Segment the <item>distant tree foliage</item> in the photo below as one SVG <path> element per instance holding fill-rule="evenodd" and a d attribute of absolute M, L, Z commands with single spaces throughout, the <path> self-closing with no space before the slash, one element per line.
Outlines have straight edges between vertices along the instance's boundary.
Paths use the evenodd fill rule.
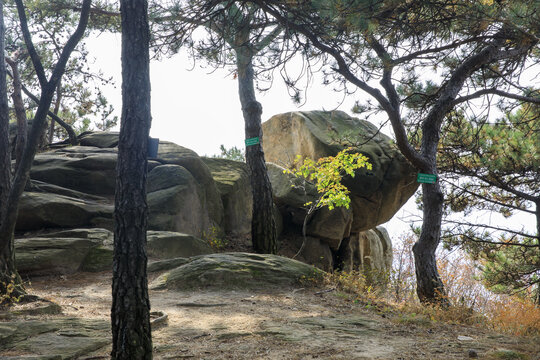
<path fill-rule="evenodd" d="M 231 160 L 240 161 L 244 162 L 245 160 L 245 151 L 234 146 L 230 148 L 226 148 L 223 144 L 221 145 L 220 146 L 220 154 L 216 155 L 215 157 L 219 158 L 223 158 Z"/>
<path fill-rule="evenodd" d="M 487 121 L 484 117 L 477 119 L 465 119 L 464 113 L 455 113 L 446 129 L 443 144 L 439 151 L 441 171 L 445 172 L 448 184 L 445 188 L 447 205 L 451 215 L 458 213 L 464 215 L 460 218 L 450 217 L 446 220 L 448 227 L 445 232 L 445 243 L 449 246 L 462 246 L 475 258 L 481 260 L 485 283 L 493 290 L 507 293 L 518 292 L 532 297 L 540 306 L 540 105 L 524 104 L 516 111 L 507 113 L 504 117 L 493 123 Z M 480 223 L 467 220 L 473 211 L 487 211 L 500 214 L 507 218 L 517 214 L 527 214 L 535 217 L 534 231 L 527 231 L 520 223 L 512 227 L 504 224 Z"/>
<path fill-rule="evenodd" d="M 51 120 L 47 133 L 48 142 L 65 139 L 68 135 L 64 127 L 69 126 L 77 133 L 96 128 L 102 130 L 106 130 L 117 124 L 118 119 L 112 115 L 114 109 L 102 93 L 99 86 L 113 82 L 111 78 L 107 78 L 99 71 L 95 72 L 90 69 L 91 56 L 82 41 L 69 60 L 62 80 L 57 86 L 50 111 L 64 123 L 63 127 L 54 126 L 55 122 Z M 35 46 L 38 51 L 46 73 L 51 69 L 53 64 L 57 62 L 62 50 L 62 45 L 77 26 L 78 19 L 77 14 L 80 9 L 80 3 L 76 8 L 60 7 L 61 2 L 55 2 L 39 0 L 25 2 L 28 15 L 27 19 L 30 33 L 37 39 Z M 6 41 L 7 56 L 19 70 L 23 91 L 24 103 L 29 119 L 33 116 L 40 98 L 36 95 L 40 91 L 34 70 L 20 30 L 16 9 L 9 0 L 6 5 L 7 34 Z M 93 29 L 100 28 L 93 20 Z M 10 76 L 14 75 L 11 70 Z M 50 115 L 49 120 L 54 118 Z"/>

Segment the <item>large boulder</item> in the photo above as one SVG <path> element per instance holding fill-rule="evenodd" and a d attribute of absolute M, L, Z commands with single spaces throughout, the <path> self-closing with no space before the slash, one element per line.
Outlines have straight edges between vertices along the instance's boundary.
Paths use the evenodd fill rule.
<path fill-rule="evenodd" d="M 19 215 L 17 230 L 22 231 L 52 228 L 87 227 L 96 226 L 113 229 L 112 212 L 116 178 L 117 148 L 119 134 L 112 132 L 83 133 L 80 137 L 81 146 L 69 146 L 59 144 L 52 150 L 37 155 L 34 161 Z M 189 233 L 199 237 L 206 233 L 221 233 L 223 224 L 223 204 L 218 190 L 209 169 L 195 152 L 172 143 L 161 142 L 158 157 L 148 161 L 148 185 L 150 212 L 149 224 L 151 229 Z M 244 217 L 238 215 L 240 223 Z"/>
<path fill-rule="evenodd" d="M 98 242 L 92 239 L 68 238 L 42 238 L 33 238 L 19 239 L 15 241 L 15 246 L 17 262 L 17 269 L 21 274 L 32 275 L 66 274 L 73 273 L 81 269 L 82 264 L 92 248 L 99 246 Z"/>
<path fill-rule="evenodd" d="M 299 251 L 301 248 L 304 241 L 304 237 L 300 235 L 289 232 L 282 237 L 282 245 L 278 251 L 278 255 L 289 257 L 306 263 L 328 272 L 332 272 L 335 268 L 334 253 L 328 244 L 328 243 L 319 238 L 306 236 L 303 250 Z"/>
<path fill-rule="evenodd" d="M 357 170 L 354 177 L 344 181 L 351 192 L 353 214 L 352 233 L 370 229 L 389 220 L 414 193 L 419 185 L 415 182 L 416 171 L 400 153 L 390 138 L 381 133 L 377 127 L 366 121 L 351 117 L 340 111 L 325 112 L 321 111 L 311 111 L 309 112 L 292 112 L 274 116 L 263 124 L 263 146 L 266 160 L 287 167 L 293 166 L 293 161 L 298 154 L 303 158 L 318 159 L 322 157 L 335 155 L 346 146 L 339 144 L 335 139 L 353 136 L 357 143 L 363 144 L 357 150 L 369 158 L 373 170 L 361 169 Z"/>
<path fill-rule="evenodd" d="M 117 154 L 115 150 L 102 150 L 96 153 L 96 149 L 91 147 L 73 147 L 36 155 L 31 170 L 30 176 L 32 179 L 74 190 L 81 192 L 98 195 L 113 195 L 115 190 Z"/>
<path fill-rule="evenodd" d="M 273 163 L 267 163 L 268 174 L 273 188 L 274 201 L 287 221 L 298 226 L 302 226 L 307 217 L 306 203 L 316 201 L 318 195 L 315 186 L 308 182 L 285 171 L 285 168 Z M 352 214 L 351 210 L 344 208 L 337 208 L 333 210 L 328 210 L 328 208 L 321 208 L 314 212 L 307 220 L 306 234 L 313 237 L 319 238 L 326 243 L 334 250 L 338 249 L 343 238 L 348 237 L 351 231 L 352 219 Z"/>
<path fill-rule="evenodd" d="M 27 275 L 39 275 L 68 274 L 80 271 L 87 271 L 92 272 L 110 270 L 112 266 L 113 254 L 113 234 L 109 230 L 98 228 L 90 229 L 73 229 L 49 232 L 41 232 L 30 234 L 26 237 L 15 239 L 15 246 L 18 272 Z M 152 261 L 165 259 L 186 258 L 198 255 L 209 254 L 213 252 L 208 243 L 191 235 L 173 232 L 147 231 L 147 250 L 148 256 Z"/>
<path fill-rule="evenodd" d="M 111 232 L 105 229 L 93 228 L 95 229 L 76 229 L 36 234 L 29 237 L 16 239 L 15 245 L 17 268 L 21 274 L 30 275 L 68 274 L 78 271 L 102 271 L 112 268 L 112 250 L 113 236 Z"/>
<path fill-rule="evenodd" d="M 63 187 L 47 183 L 41 181 L 29 179 L 31 180 L 26 183 L 25 191 L 30 192 L 55 194 L 62 195 L 78 199 L 95 201 L 105 203 L 109 200 L 106 197 L 88 194 L 88 193 L 81 192 Z"/>
<path fill-rule="evenodd" d="M 272 185 L 273 195 L 276 205 L 281 206 L 288 206 L 296 208 L 300 208 L 304 207 L 304 204 L 313 200 L 317 197 L 317 190 L 311 183 L 303 181 L 302 179 L 291 174 L 283 167 L 275 163 L 267 162 L 267 172 Z"/>
<path fill-rule="evenodd" d="M 369 281 L 385 282 L 389 274 L 388 272 L 391 268 L 392 264 L 392 243 L 386 230 L 382 226 L 377 228 L 353 234 L 348 239 L 344 240 L 339 253 L 344 271 L 360 271 L 364 273 Z"/>
<path fill-rule="evenodd" d="M 208 167 L 220 193 L 224 209 L 224 217 L 223 226 L 226 233 L 232 235 L 245 235 L 251 233 L 251 224 L 253 203 L 250 183 L 247 165 L 243 162 L 226 159 L 203 157 L 202 159 Z"/>
<path fill-rule="evenodd" d="M 147 199 L 149 207 L 149 229 L 167 231 L 174 231 L 201 236 L 213 227 L 219 227 L 218 223 L 214 222 L 208 209 L 204 189 L 188 170 L 181 166 L 175 165 L 163 165 L 155 168 L 148 174 Z"/>
<path fill-rule="evenodd" d="M 203 190 L 202 197 L 212 222 L 218 226 L 221 226 L 223 219 L 223 206 L 220 195 L 209 168 L 203 161 L 194 151 L 170 142 L 163 141 L 159 143 L 157 158 L 156 160 L 164 164 L 172 164 L 181 166 L 188 170 Z"/>
<path fill-rule="evenodd" d="M 327 243 L 332 250 L 338 250 L 343 239 L 350 236 L 353 216 L 351 210 L 344 207 L 341 207 L 330 210 L 326 207 L 324 207 L 316 211 L 307 225 L 306 234 L 310 236 L 319 238 Z"/>
<path fill-rule="evenodd" d="M 20 231 L 37 230 L 45 228 L 69 228 L 91 226 L 107 225 L 109 228 L 112 224 L 113 205 L 91 200 L 73 198 L 68 196 L 46 193 L 24 192 L 20 201 L 16 229 Z"/>
<path fill-rule="evenodd" d="M 200 256 L 191 258 L 188 263 L 163 274 L 151 283 L 150 288 L 155 289 L 185 289 L 215 287 L 224 288 L 259 288 L 261 283 L 278 286 L 283 286 L 299 284 L 303 280 L 319 278 L 323 273 L 314 267 L 298 261 L 279 256 L 267 254 L 231 253 L 222 253 Z"/>
<path fill-rule="evenodd" d="M 147 252 L 149 257 L 153 259 L 169 259 L 181 257 L 189 257 L 199 255 L 212 253 L 213 251 L 208 242 L 191 235 L 176 232 L 160 231 L 147 231 Z"/>
<path fill-rule="evenodd" d="M 1 359 L 31 359 L 35 360 L 70 359 L 92 359 L 91 353 L 111 343 L 109 332 L 110 328 L 110 322 L 105 320 L 74 318 L 63 318 L 50 318 L 39 320 L 27 319 L 0 324 L 0 351 L 7 350 L 14 356 L 7 355 Z M 16 355 L 18 354 L 32 354 L 30 355 Z"/>
<path fill-rule="evenodd" d="M 90 146 L 100 148 L 112 148 L 117 147 L 119 140 L 119 132 L 88 132 L 80 135 L 79 140 L 81 146 Z"/>

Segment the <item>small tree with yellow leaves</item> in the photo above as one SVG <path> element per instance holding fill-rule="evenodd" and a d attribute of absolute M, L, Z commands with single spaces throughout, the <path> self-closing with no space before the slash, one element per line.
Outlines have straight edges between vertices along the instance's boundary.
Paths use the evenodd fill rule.
<path fill-rule="evenodd" d="M 356 169 L 365 168 L 371 171 L 372 167 L 366 156 L 355 151 L 354 147 L 348 147 L 334 156 L 323 157 L 316 161 L 309 158 L 302 158 L 299 154 L 294 161 L 295 165 L 301 164 L 297 169 L 284 171 L 303 179 L 305 188 L 306 183 L 312 183 L 316 188 L 319 195 L 314 201 L 309 201 L 304 204 L 307 211 L 302 227 L 303 243 L 295 258 L 304 250 L 306 243 L 306 229 L 308 221 L 316 210 L 326 206 L 331 210 L 337 207 L 345 207 L 348 209 L 351 201 L 349 195 L 350 191 L 341 182 L 344 176 L 354 177 Z"/>

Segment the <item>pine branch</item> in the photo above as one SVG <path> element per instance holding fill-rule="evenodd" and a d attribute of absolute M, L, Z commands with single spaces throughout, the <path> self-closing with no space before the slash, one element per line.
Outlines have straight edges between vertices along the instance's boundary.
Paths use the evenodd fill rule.
<path fill-rule="evenodd" d="M 515 235 L 529 238 L 540 239 L 540 235 L 534 235 L 527 233 L 513 230 L 506 228 L 499 227 L 485 224 L 477 224 L 466 222 L 450 220 L 445 220 L 445 223 L 455 224 L 461 226 L 466 226 L 472 228 L 482 228 L 511 233 Z M 478 242 L 482 242 L 503 245 L 517 245 L 527 247 L 538 247 L 538 244 L 531 244 L 533 245 L 517 243 L 497 242 L 493 242 L 485 240 L 478 240 Z M 466 236 L 464 233 L 460 235 Z"/>
<path fill-rule="evenodd" d="M 490 94 L 496 95 L 507 98 L 517 100 L 528 103 L 540 104 L 540 98 L 526 96 L 515 94 L 500 90 L 496 88 L 491 88 L 487 89 L 483 89 L 471 94 L 466 96 L 460 97 L 454 100 L 453 107 L 461 103 L 466 102 L 479 97 Z"/>

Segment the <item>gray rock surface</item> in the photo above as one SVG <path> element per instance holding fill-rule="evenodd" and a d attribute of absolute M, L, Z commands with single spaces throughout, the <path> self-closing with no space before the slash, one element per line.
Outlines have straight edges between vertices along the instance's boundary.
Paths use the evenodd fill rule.
<path fill-rule="evenodd" d="M 317 193 L 316 189 L 312 184 L 305 182 L 291 174 L 285 172 L 285 168 L 273 163 L 268 162 L 267 167 L 268 174 L 272 185 L 273 194 L 275 203 L 280 207 L 288 206 L 294 208 L 302 208 L 307 202 L 312 201 L 317 198 Z"/>
<path fill-rule="evenodd" d="M 224 220 L 223 225 L 226 233 L 232 235 L 245 235 L 251 232 L 252 208 L 253 204 L 250 182 L 247 167 L 244 162 L 218 158 L 213 158 L 203 157 L 202 159 L 208 167 L 220 193 L 224 209 Z"/>
<path fill-rule="evenodd" d="M 296 259 L 312 265 L 325 271 L 330 272 L 334 270 L 334 264 L 333 253 L 328 243 L 321 239 L 316 237 L 309 237 L 309 235 L 306 239 L 306 244 L 303 251 L 299 255 Z M 296 241 L 301 245 L 303 239 L 299 236 Z"/>
<path fill-rule="evenodd" d="M 401 154 L 390 138 L 381 133 L 377 127 L 366 121 L 351 117 L 340 111 L 310 111 L 308 112 L 291 112 L 274 116 L 263 124 L 264 139 L 263 144 L 266 160 L 288 168 L 295 166 L 294 159 L 299 156 L 316 160 L 322 157 L 333 156 L 346 147 L 355 144 L 359 152 L 367 156 L 372 166 L 372 170 L 360 169 L 355 172 L 355 177 L 344 177 L 343 182 L 350 191 L 351 203 L 350 209 L 318 210 L 308 222 L 307 235 L 321 239 L 328 244 L 335 255 L 346 260 L 345 268 L 381 272 L 383 268 L 388 271 L 391 266 L 391 249 L 390 240 L 377 230 L 370 230 L 390 219 L 414 193 L 418 186 L 416 179 L 416 171 Z M 268 169 L 278 204 L 286 222 L 300 225 L 305 217 L 304 203 L 315 200 L 318 196 L 313 186 L 305 186 L 303 181 L 283 173 L 283 168 L 272 164 Z"/>
<path fill-rule="evenodd" d="M 112 242 L 89 235 L 48 235 L 52 229 L 102 228 L 113 230 L 113 199 L 117 153 L 118 133 L 86 133 L 81 136 L 81 146 L 66 146 L 37 155 L 29 183 L 22 200 L 17 225 L 18 232 L 34 232 L 17 241 L 24 272 L 67 273 L 80 270 L 99 271 L 111 267 Z M 333 262 L 339 252 L 347 248 L 348 267 L 365 269 L 391 263 L 391 254 L 383 250 L 392 247 L 359 235 L 364 228 L 376 225 L 393 214 L 416 188 L 416 184 L 405 183 L 411 169 L 396 151 L 388 138 L 375 132 L 373 126 L 339 112 L 308 112 L 279 115 L 265 123 L 265 149 L 268 160 L 289 164 L 295 152 L 302 150 L 302 156 L 333 155 L 343 147 L 332 143 L 330 133 L 347 134 L 354 130 L 368 140 L 360 150 L 369 156 L 374 166 L 373 172 L 360 171 L 348 185 L 353 192 L 351 209 L 319 209 L 307 222 L 308 245 L 303 260 L 326 270 L 339 265 Z M 155 259 L 182 258 L 211 252 L 207 241 L 216 236 L 245 237 L 250 235 L 252 200 L 247 168 L 244 163 L 225 159 L 201 158 L 193 151 L 169 142 L 160 142 L 157 157 L 148 162 L 148 181 L 149 229 L 190 235 L 148 235 L 149 255 Z M 306 214 L 304 203 L 317 199 L 317 193 L 313 185 L 284 172 L 284 168 L 272 163 L 267 163 L 268 173 L 272 183 L 275 203 L 274 212 L 279 235 L 283 227 L 285 233 L 297 232 L 298 236 Z M 73 251 L 72 262 L 63 259 L 54 266 L 53 259 Z M 43 262 L 43 268 L 35 263 L 36 258 Z M 385 258 L 372 263 L 372 258 Z"/>
<path fill-rule="evenodd" d="M 169 270 L 179 267 L 189 262 L 189 258 L 184 258 L 180 257 L 178 258 L 170 259 L 153 261 L 149 261 L 147 269 L 149 273 L 162 271 Z"/>
<path fill-rule="evenodd" d="M 117 147 L 119 140 L 119 132 L 89 132 L 91 133 L 82 134 L 79 139 L 81 146 L 89 146 L 101 148 L 112 148 Z"/>
<path fill-rule="evenodd" d="M 181 166 L 175 165 L 163 165 L 155 168 L 148 174 L 147 200 L 149 208 L 149 230 L 175 231 L 200 236 L 213 227 L 220 226 L 214 222 L 209 212 L 203 187 L 197 181 L 188 170 Z"/>
<path fill-rule="evenodd" d="M 263 283 L 267 286 L 283 286 L 297 284 L 303 279 L 316 278 L 321 275 L 321 271 L 314 267 L 298 261 L 283 257 L 268 254 L 230 253 L 221 253 L 200 256 L 191 258 L 189 262 L 160 276 L 149 285 L 153 289 L 182 289 L 216 287 L 225 288 L 257 288 Z"/>
<path fill-rule="evenodd" d="M 32 354 L 31 359 L 76 359 L 110 344 L 110 322 L 101 320 L 88 320 L 76 318 L 62 318 L 60 319 L 36 320 L 0 323 L 0 350 L 9 349 L 13 351 L 24 352 Z M 15 359 L 27 359 L 23 357 L 11 357 Z M 1 357 L 8 360 L 10 357 Z"/>
<path fill-rule="evenodd" d="M 182 257 L 188 257 L 205 254 L 209 254 L 213 252 L 212 248 L 209 246 L 208 242 L 202 240 L 191 235 L 175 232 L 153 231 L 147 231 L 147 252 L 149 257 L 155 259 L 168 259 Z"/>
<path fill-rule="evenodd" d="M 111 269 L 112 264 L 113 240 L 113 234 L 105 229 L 95 228 L 91 229 L 73 229 L 69 230 L 36 234 L 25 238 L 16 238 L 15 247 L 18 271 L 25 275 L 39 275 L 68 274 L 80 271 L 100 271 Z"/>
<path fill-rule="evenodd" d="M 337 208 L 330 210 L 326 207 L 324 207 L 315 212 L 309 222 L 305 233 L 310 236 L 319 238 L 328 244 L 332 250 L 337 251 L 339 248 L 342 240 L 350 236 L 352 223 L 352 211 L 343 207 Z"/>
<path fill-rule="evenodd" d="M 349 272 L 355 270 L 363 271 L 368 281 L 375 282 L 384 282 L 388 275 L 392 265 L 392 244 L 387 232 L 383 227 L 376 227 L 378 228 L 365 231 L 351 235 L 350 239 L 345 240 L 343 245 L 340 250 L 344 265 L 343 269 Z"/>
<path fill-rule="evenodd" d="M 23 231 L 53 228 L 91 227 L 96 226 L 113 229 L 112 213 L 113 197 L 115 189 L 118 133 L 110 132 L 84 133 L 80 138 L 82 145 L 62 147 L 36 155 L 31 172 L 31 181 L 27 187 L 17 226 L 17 231 Z M 215 183 L 207 166 L 195 152 L 172 143 L 164 142 L 159 146 L 158 159 L 148 161 L 148 168 L 151 173 L 148 180 L 151 228 L 158 230 L 187 232 L 199 236 L 205 232 L 222 231 L 223 216 L 223 205 Z M 171 171 L 167 164 L 176 164 L 176 171 Z M 152 176 L 152 169 L 159 168 Z M 181 165 L 184 171 L 178 171 Z"/>
<path fill-rule="evenodd" d="M 21 197 L 16 228 L 19 231 L 37 230 L 45 228 L 70 228 L 97 225 L 102 224 L 105 219 L 112 220 L 113 206 L 112 204 L 95 201 L 74 198 L 62 195 L 47 193 L 25 192 Z"/>
<path fill-rule="evenodd" d="M 72 148 L 62 149 L 36 155 L 32 166 L 30 175 L 32 179 L 74 190 L 81 192 L 97 195 L 113 195 L 115 190 L 116 170 L 116 163 L 117 155 L 116 150 L 108 149 L 96 153 L 95 148 L 87 147 L 74 147 Z M 79 150 L 74 153 L 73 149 Z"/>
<path fill-rule="evenodd" d="M 161 163 L 179 165 L 188 170 L 196 180 L 203 190 L 204 200 L 208 210 L 209 216 L 215 225 L 221 226 L 223 219 L 223 206 L 219 192 L 208 167 L 198 155 L 193 151 L 173 143 L 164 141 L 159 143 L 157 160 Z"/>
<path fill-rule="evenodd" d="M 17 267 L 19 272 L 23 274 L 30 275 L 67 274 L 78 271 L 91 249 L 100 245 L 98 241 L 88 239 L 68 238 L 27 238 L 15 240 L 15 248 L 17 256 Z"/>
<path fill-rule="evenodd" d="M 25 275 L 49 275 L 68 274 L 80 271 L 98 272 L 111 269 L 113 256 L 113 234 L 105 229 L 94 228 L 90 229 L 74 229 L 52 232 L 44 232 L 15 240 L 18 272 Z M 164 259 L 185 258 L 197 255 L 213 253 L 213 251 L 207 242 L 190 235 L 173 232 L 147 231 L 147 253 L 151 261 Z"/>

